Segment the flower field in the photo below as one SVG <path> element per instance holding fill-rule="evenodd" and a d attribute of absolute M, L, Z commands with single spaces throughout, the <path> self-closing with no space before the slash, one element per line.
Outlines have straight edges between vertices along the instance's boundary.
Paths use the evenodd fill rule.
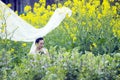
<path fill-rule="evenodd" d="M 45 37 L 46 41 L 47 42 L 46 47 L 53 46 L 59 46 L 67 48 L 69 50 L 70 50 L 75 47 L 79 47 L 80 51 L 83 51 L 87 50 L 91 51 L 96 54 L 98 53 L 102 54 L 107 53 L 111 53 L 119 51 L 120 46 L 119 41 L 120 43 L 120 7 L 119 3 L 117 3 L 114 5 L 110 5 L 111 2 L 112 4 L 112 0 L 110 0 L 108 3 L 108 0 L 103 1 L 102 5 L 101 3 L 100 5 L 100 1 L 92 0 L 87 1 L 83 0 L 72 0 L 74 1 L 68 0 L 62 4 L 61 3 L 55 4 L 54 4 L 51 6 L 48 5 L 46 9 L 45 5 L 45 1 L 43 0 L 41 0 L 40 3 L 35 3 L 35 4 L 33 9 L 29 6 L 26 6 L 25 9 L 25 13 L 27 14 L 22 14 L 21 17 L 37 28 L 43 27 L 48 21 L 50 17 L 53 13 L 56 8 L 59 7 L 65 6 L 70 8 L 72 11 L 72 16 L 70 17 L 66 17 L 66 18 L 60 25 L 57 29 L 53 31 Z M 32 9 L 34 12 L 31 12 Z"/>
<path fill-rule="evenodd" d="M 26 6 L 24 9 L 24 13 L 20 15 L 18 15 L 36 28 L 41 28 L 45 26 L 54 12 L 56 8 L 60 8 L 64 6 L 69 7 L 72 11 L 72 16 L 70 17 L 66 16 L 66 17 L 59 26 L 44 37 L 45 39 L 45 47 L 48 48 L 49 54 L 50 52 L 50 57 L 48 57 L 44 55 L 36 55 L 38 56 L 28 55 L 28 54 L 32 43 L 28 43 L 22 42 L 12 41 L 5 39 L 0 38 L 0 79 L 5 80 L 120 80 L 120 3 L 119 1 L 115 3 L 114 4 L 114 0 L 103 0 L 103 3 L 99 0 L 64 0 L 63 2 L 46 6 L 45 4 L 46 4 L 45 0 L 41 0 L 37 3 L 35 3 L 33 8 L 30 6 Z M 3 27 L 5 27 L 6 26 L 2 25 L 1 30 L 1 32 L 4 32 Z M 1 18 L 2 14 L 1 16 L 0 14 L 0 20 Z"/>

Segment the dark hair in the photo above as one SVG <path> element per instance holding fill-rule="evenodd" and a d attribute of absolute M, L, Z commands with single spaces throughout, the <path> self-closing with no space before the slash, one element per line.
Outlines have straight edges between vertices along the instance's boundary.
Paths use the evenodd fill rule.
<path fill-rule="evenodd" d="M 39 37 L 41 38 L 37 38 L 35 42 L 35 43 L 39 43 L 40 40 L 43 40 L 43 37 Z"/>

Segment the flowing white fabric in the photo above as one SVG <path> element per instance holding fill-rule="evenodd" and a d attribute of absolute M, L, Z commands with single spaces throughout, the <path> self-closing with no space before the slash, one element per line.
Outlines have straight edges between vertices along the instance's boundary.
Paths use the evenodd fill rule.
<path fill-rule="evenodd" d="M 29 24 L 25 21 L 22 19 L 16 14 L 8 7 L 1 1 L 0 2 L 0 16 L 3 16 L 1 17 L 0 18 L 0 36 L 3 40 L 5 38 L 16 41 L 32 42 L 33 42 L 33 44 L 31 48 L 30 53 L 34 52 L 35 48 L 36 48 L 35 46 L 35 42 L 34 42 L 37 38 L 42 37 L 43 37 L 49 33 L 51 31 L 57 27 L 62 22 L 66 15 L 67 13 L 69 17 L 70 15 L 71 17 L 72 12 L 69 8 L 65 7 L 59 8 L 57 8 L 52 16 L 48 22 L 45 26 L 39 29 L 34 28 L 33 26 Z M 2 26 L 5 22 L 6 25 L 5 30 L 7 31 L 3 32 L 2 31 Z"/>

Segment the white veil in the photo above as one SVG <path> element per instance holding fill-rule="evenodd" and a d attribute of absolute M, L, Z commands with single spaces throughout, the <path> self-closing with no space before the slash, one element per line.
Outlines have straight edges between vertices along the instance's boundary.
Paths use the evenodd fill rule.
<path fill-rule="evenodd" d="M 70 15 L 71 17 L 72 12 L 69 8 L 65 7 L 59 8 L 56 9 L 54 13 L 51 17 L 47 24 L 43 27 L 39 29 L 34 28 L 33 26 L 29 24 L 25 21 L 22 19 L 16 14 L 8 7 L 0 0 L 0 38 L 4 39 L 5 38 L 16 41 L 32 42 L 33 42 L 33 44 L 31 48 L 30 53 L 33 53 L 36 47 L 35 46 L 35 42 L 34 42 L 37 38 L 42 37 L 43 37 L 58 26 L 59 26 L 59 25 L 63 20 L 65 17 L 67 13 L 69 17 Z M 7 31 L 3 32 L 2 31 L 2 27 L 5 22 L 6 25 L 5 30 Z"/>

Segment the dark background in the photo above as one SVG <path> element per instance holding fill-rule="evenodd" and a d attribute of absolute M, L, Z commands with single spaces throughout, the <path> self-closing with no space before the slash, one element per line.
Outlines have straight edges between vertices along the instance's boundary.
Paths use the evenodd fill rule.
<path fill-rule="evenodd" d="M 18 11 L 19 15 L 20 14 L 24 12 L 24 7 L 27 5 L 29 5 L 33 7 L 34 3 L 40 1 L 38 0 L 0 0 L 7 4 L 10 3 L 12 4 L 11 9 L 15 10 L 13 11 Z M 62 2 L 67 0 L 46 0 L 46 6 L 49 5 L 53 4 L 53 3 L 57 4 L 58 2 Z M 111 4 L 111 5 L 115 5 L 115 2 L 119 2 L 120 4 L 120 0 L 114 0 Z M 100 0 L 100 4 L 102 4 L 103 0 Z M 86 2 L 88 1 L 90 0 L 86 0 Z M 111 0 L 107 0 L 109 1 Z M 73 0 L 71 0 L 71 1 L 72 1 Z"/>

